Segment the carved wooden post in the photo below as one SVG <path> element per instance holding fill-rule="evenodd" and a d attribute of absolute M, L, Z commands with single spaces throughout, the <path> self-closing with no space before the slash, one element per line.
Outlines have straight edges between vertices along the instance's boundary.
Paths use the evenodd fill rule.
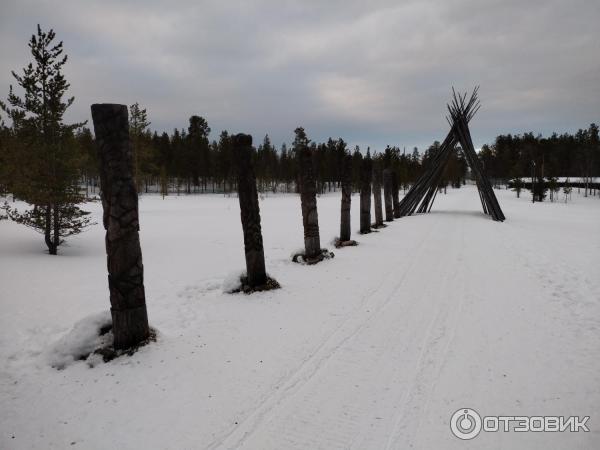
<path fill-rule="evenodd" d="M 371 188 L 372 166 L 372 161 L 368 153 L 367 156 L 362 160 L 360 170 L 360 180 L 361 184 L 360 201 L 360 233 L 371 233 L 371 216 L 370 212 L 371 206 Z"/>
<path fill-rule="evenodd" d="M 149 329 L 144 291 L 142 255 L 139 238 L 138 197 L 132 173 L 132 156 L 129 138 L 128 111 L 126 105 L 106 104 L 93 104 L 91 108 L 100 166 L 101 194 L 103 209 L 103 223 L 106 230 L 106 245 L 109 287 L 115 349 L 126 349 L 141 343 L 149 337 Z"/>
<path fill-rule="evenodd" d="M 342 187 L 341 210 L 340 235 L 339 239 L 342 243 L 350 240 L 351 232 L 351 205 L 352 183 L 352 156 L 346 153 L 343 160 L 342 175 Z"/>
<path fill-rule="evenodd" d="M 382 205 L 381 190 L 381 174 L 380 165 L 379 161 L 375 160 L 373 164 L 373 173 L 372 177 L 373 181 L 374 208 L 375 212 L 375 219 L 374 228 L 378 228 L 384 226 L 383 221 Z"/>
<path fill-rule="evenodd" d="M 238 134 L 233 137 L 233 153 L 237 168 L 237 183 L 244 240 L 247 275 L 247 281 L 250 288 L 266 285 L 267 280 L 261 229 L 260 211 L 254 171 L 252 163 L 252 136 L 243 134 Z"/>
<path fill-rule="evenodd" d="M 384 192 L 385 214 L 385 221 L 389 222 L 393 221 L 393 211 L 392 188 L 392 178 L 393 178 L 391 169 L 385 169 L 383 172 Z"/>
<path fill-rule="evenodd" d="M 316 194 L 316 187 L 313 172 L 312 152 L 308 146 L 305 146 L 300 149 L 299 155 L 300 169 L 300 182 L 301 204 L 303 220 L 305 249 L 305 258 L 308 259 L 318 258 L 321 254 Z"/>
<path fill-rule="evenodd" d="M 392 177 L 392 194 L 393 208 L 393 212 L 394 218 L 401 218 L 400 212 L 399 205 L 399 191 L 398 178 L 397 173 L 393 170 Z"/>

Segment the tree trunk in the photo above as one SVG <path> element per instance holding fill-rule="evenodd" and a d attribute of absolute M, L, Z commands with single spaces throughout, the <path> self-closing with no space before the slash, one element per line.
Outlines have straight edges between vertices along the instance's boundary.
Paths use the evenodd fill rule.
<path fill-rule="evenodd" d="M 144 291 L 142 255 L 139 238 L 138 197 L 135 183 L 132 172 L 132 160 L 128 122 L 128 111 L 126 105 L 104 104 L 94 104 L 91 108 L 100 166 L 101 196 L 104 213 L 103 222 L 106 233 L 106 245 L 109 287 L 115 349 L 126 349 L 141 343 L 149 337 L 149 329 Z"/>
<path fill-rule="evenodd" d="M 398 178 L 397 174 L 394 170 L 392 173 L 392 192 L 393 212 L 394 218 L 401 218 L 399 204 L 399 191 Z"/>
<path fill-rule="evenodd" d="M 60 226 L 59 205 L 54 203 L 53 208 L 53 241 L 56 252 L 60 244 Z"/>
<path fill-rule="evenodd" d="M 53 219 L 52 211 L 52 207 L 49 203 L 45 208 L 45 224 L 44 232 L 45 242 L 48 248 L 50 255 L 57 255 L 57 249 L 52 238 L 52 217 Z"/>
<path fill-rule="evenodd" d="M 321 254 L 316 195 L 316 186 L 313 173 L 312 151 L 307 147 L 303 147 L 299 152 L 300 166 L 300 186 L 301 204 L 303 220 L 305 249 L 305 258 L 315 258 Z"/>
<path fill-rule="evenodd" d="M 352 184 L 352 159 L 351 155 L 347 154 L 343 158 L 342 177 L 341 215 L 340 228 L 340 236 L 339 238 L 341 242 L 349 241 L 351 236 L 351 206 Z"/>
<path fill-rule="evenodd" d="M 393 221 L 393 210 L 392 187 L 392 178 L 393 178 L 391 169 L 385 169 L 383 172 L 384 192 L 385 214 L 385 221 L 389 222 Z"/>
<path fill-rule="evenodd" d="M 238 192 L 243 232 L 248 285 L 252 288 L 266 284 L 267 279 L 265 265 L 260 213 L 255 175 L 252 163 L 252 136 L 243 134 L 238 134 L 232 138 L 234 156 L 237 164 L 238 186 Z"/>
<path fill-rule="evenodd" d="M 372 166 L 372 159 L 368 156 L 361 161 L 360 176 L 361 187 L 360 196 L 360 233 L 367 233 L 371 232 L 371 215 L 370 211 L 371 207 L 371 188 Z"/>
<path fill-rule="evenodd" d="M 372 176 L 373 184 L 374 208 L 375 212 L 375 226 L 379 227 L 383 225 L 383 213 L 382 209 L 381 186 L 381 175 L 379 165 L 376 161 L 373 165 L 373 172 Z"/>

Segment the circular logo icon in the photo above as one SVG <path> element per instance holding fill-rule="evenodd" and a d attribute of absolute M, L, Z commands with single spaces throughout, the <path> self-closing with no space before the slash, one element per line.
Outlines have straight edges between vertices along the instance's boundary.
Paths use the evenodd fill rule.
<path fill-rule="evenodd" d="M 475 438 L 481 430 L 482 426 L 482 421 L 480 415 L 475 410 L 468 408 L 463 408 L 456 411 L 452 416 L 450 422 L 451 432 L 458 438 L 464 440 L 469 440 Z"/>

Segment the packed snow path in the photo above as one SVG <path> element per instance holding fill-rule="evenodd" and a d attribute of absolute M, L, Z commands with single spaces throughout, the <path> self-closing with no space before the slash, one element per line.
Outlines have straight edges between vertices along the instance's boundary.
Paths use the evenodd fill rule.
<path fill-rule="evenodd" d="M 356 237 L 360 246 L 335 251 L 336 257 L 311 268 L 290 263 L 289 255 L 303 244 L 298 196 L 272 196 L 261 201 L 267 270 L 283 285 L 282 290 L 249 296 L 222 294 L 220 286 L 227 273 L 244 266 L 237 199 L 214 196 L 141 198 L 142 239 L 150 321 L 160 332 L 159 341 L 132 356 L 90 368 L 80 361 L 59 372 L 49 367 L 55 345 L 78 320 L 108 307 L 104 268 L 102 231 L 99 226 L 72 241 L 56 261 L 41 253 L 39 237 L 12 224 L 0 223 L 1 308 L 0 358 L 5 362 L 0 370 L 0 448 L 141 448 L 354 449 L 455 448 L 597 448 L 600 444 L 600 275 L 599 200 L 574 196 L 572 204 L 529 204 L 527 193 L 519 200 L 510 191 L 496 191 L 508 220 L 499 224 L 482 215 L 476 190 L 468 187 L 438 195 L 432 213 L 400 219 L 378 233 Z M 470 443 L 451 435 L 448 421 L 454 410 L 470 406 L 483 415 L 590 415 L 590 433 L 482 433 Z M 319 197 L 319 215 L 323 244 L 336 236 L 339 224 L 339 193 Z M 358 196 L 353 196 L 353 231 L 358 230 Z"/>

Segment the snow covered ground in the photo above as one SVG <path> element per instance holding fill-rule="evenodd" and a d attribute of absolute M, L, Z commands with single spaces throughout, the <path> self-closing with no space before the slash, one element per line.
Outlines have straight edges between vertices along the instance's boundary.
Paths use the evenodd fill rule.
<path fill-rule="evenodd" d="M 173 449 L 219 448 L 272 449 L 500 449 L 600 449 L 600 200 L 573 195 L 573 202 L 532 204 L 527 192 L 518 200 L 511 191 L 496 191 L 508 221 L 497 224 L 481 214 L 478 193 L 470 186 L 438 195 L 432 213 L 400 219 L 378 233 L 355 237 L 361 245 L 335 251 L 335 258 L 312 267 L 291 263 L 289 255 L 303 245 L 299 199 L 293 195 L 269 196 L 261 201 L 263 232 L 268 272 L 282 284 L 282 290 L 250 295 L 222 293 L 222 284 L 229 274 L 245 268 L 237 198 L 218 195 L 140 198 L 141 232 L 150 323 L 159 331 L 158 341 L 129 356 L 91 366 L 78 360 L 60 371 L 49 365 L 58 358 L 67 364 L 74 337 L 85 341 L 88 324 L 105 321 L 109 307 L 102 226 L 71 239 L 58 258 L 44 254 L 43 239 L 31 231 L 4 220 L 0 225 L 0 448 Z M 590 416 L 588 433 L 482 433 L 472 441 L 462 441 L 450 434 L 450 415 L 466 406 L 483 415 L 567 415 Z M 322 243 L 328 246 L 339 230 L 339 192 L 318 198 Z M 355 194 L 352 206 L 353 231 L 358 229 L 358 198 Z M 89 205 L 99 222 L 100 204 Z"/>

